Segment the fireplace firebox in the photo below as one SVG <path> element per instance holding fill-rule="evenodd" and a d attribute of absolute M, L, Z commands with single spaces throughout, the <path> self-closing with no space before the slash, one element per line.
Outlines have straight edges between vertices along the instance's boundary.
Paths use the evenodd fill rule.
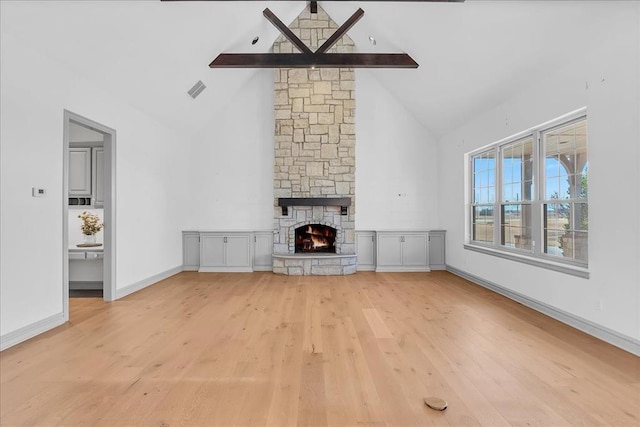
<path fill-rule="evenodd" d="M 317 224 L 307 224 L 295 229 L 295 253 L 336 253 L 336 247 L 335 243 L 336 237 L 336 229 L 327 225 Z"/>

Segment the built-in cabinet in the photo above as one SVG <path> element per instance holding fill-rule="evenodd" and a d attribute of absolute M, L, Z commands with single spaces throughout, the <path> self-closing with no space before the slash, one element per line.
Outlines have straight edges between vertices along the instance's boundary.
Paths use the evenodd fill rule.
<path fill-rule="evenodd" d="M 104 149 L 101 147 L 71 147 L 69 151 L 69 204 L 72 206 L 91 206 L 95 208 L 100 208 L 104 206 Z"/>
<path fill-rule="evenodd" d="M 273 266 L 272 261 L 273 239 L 272 231 L 241 232 L 183 231 L 183 269 L 187 271 L 218 272 L 272 271 Z M 423 231 L 356 231 L 356 252 L 358 259 L 357 270 L 362 271 L 419 271 L 442 270 L 446 268 L 445 253 L 445 230 L 440 230 Z"/>
<path fill-rule="evenodd" d="M 254 241 L 253 266 L 253 271 L 271 271 L 273 268 L 273 261 L 272 257 L 273 249 L 273 231 L 261 231 L 259 232 L 255 232 L 253 236 Z"/>
<path fill-rule="evenodd" d="M 234 233 L 202 232 L 200 235 L 200 266 L 199 271 L 203 272 L 222 271 L 252 271 L 252 247 L 253 239 L 252 233 Z"/>
<path fill-rule="evenodd" d="M 188 271 L 198 271 L 200 264 L 200 232 L 196 231 L 183 231 L 183 270 Z"/>
<path fill-rule="evenodd" d="M 377 262 L 376 271 L 430 271 L 429 266 L 429 260 L 428 231 L 409 231 L 405 232 L 391 231 L 377 231 L 376 236 Z"/>
<path fill-rule="evenodd" d="M 92 161 L 91 148 L 69 148 L 69 197 L 90 197 L 92 190 L 91 180 L 92 166 Z"/>
<path fill-rule="evenodd" d="M 376 233 L 373 231 L 356 231 L 356 243 L 357 265 L 357 271 L 375 271 L 376 267 Z"/>
<path fill-rule="evenodd" d="M 446 232 L 445 230 L 429 230 L 429 265 L 431 270 L 446 270 L 446 265 L 445 256 Z"/>
<path fill-rule="evenodd" d="M 262 270 L 271 270 L 272 232 L 228 232 L 206 231 L 183 231 L 183 270 L 188 271 L 213 272 L 248 272 Z"/>
<path fill-rule="evenodd" d="M 103 288 L 103 262 L 104 254 L 102 249 L 94 248 L 83 249 L 77 248 L 69 249 L 69 264 L 68 277 L 70 290 L 91 290 Z"/>
<path fill-rule="evenodd" d="M 92 148 L 92 195 L 94 207 L 104 207 L 104 148 Z"/>

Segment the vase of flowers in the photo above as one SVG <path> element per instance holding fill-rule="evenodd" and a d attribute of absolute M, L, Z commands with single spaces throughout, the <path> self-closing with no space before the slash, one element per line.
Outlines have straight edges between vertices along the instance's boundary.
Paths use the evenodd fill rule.
<path fill-rule="evenodd" d="M 104 225 L 101 221 L 98 215 L 89 212 L 85 211 L 77 217 L 82 220 L 81 230 L 85 240 L 85 244 L 96 244 L 96 234 L 104 228 Z"/>

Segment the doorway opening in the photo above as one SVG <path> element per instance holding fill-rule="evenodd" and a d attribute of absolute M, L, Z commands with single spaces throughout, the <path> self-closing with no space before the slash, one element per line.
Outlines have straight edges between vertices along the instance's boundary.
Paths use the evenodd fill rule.
<path fill-rule="evenodd" d="M 63 284 L 63 312 L 67 321 L 69 317 L 69 298 L 79 296 L 100 296 L 106 301 L 112 301 L 116 297 L 115 286 L 115 153 L 116 130 L 69 111 L 64 110 L 63 160 Z M 105 227 L 97 231 L 85 227 L 86 221 L 80 217 L 94 216 Z"/>

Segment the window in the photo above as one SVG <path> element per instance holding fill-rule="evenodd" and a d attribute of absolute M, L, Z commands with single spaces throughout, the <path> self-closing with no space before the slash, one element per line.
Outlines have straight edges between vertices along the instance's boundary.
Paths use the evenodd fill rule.
<path fill-rule="evenodd" d="M 578 261 L 587 264 L 587 259 L 588 212 L 587 195 L 588 188 L 587 133 L 587 125 L 586 120 L 580 120 L 542 133 L 544 160 L 544 196 L 543 200 L 544 222 L 544 253 Z"/>
<path fill-rule="evenodd" d="M 494 226 L 494 222 L 495 180 L 495 155 L 493 151 L 489 151 L 474 156 L 473 161 L 473 212 L 472 216 L 473 220 L 473 240 L 480 242 L 493 242 Z"/>
<path fill-rule="evenodd" d="M 500 241 L 502 246 L 506 247 L 531 250 L 532 221 L 531 203 L 533 199 L 533 188 L 534 146 L 532 137 L 528 136 L 524 139 L 500 147 L 501 171 L 502 185 L 500 211 L 501 215 Z"/>
<path fill-rule="evenodd" d="M 588 187 L 587 120 L 583 110 L 521 133 L 516 136 L 493 144 L 487 148 L 469 154 L 470 189 L 469 234 L 469 248 L 496 254 L 515 254 L 506 258 L 540 260 L 531 264 L 549 266 L 549 261 L 586 268 L 588 260 Z"/>

